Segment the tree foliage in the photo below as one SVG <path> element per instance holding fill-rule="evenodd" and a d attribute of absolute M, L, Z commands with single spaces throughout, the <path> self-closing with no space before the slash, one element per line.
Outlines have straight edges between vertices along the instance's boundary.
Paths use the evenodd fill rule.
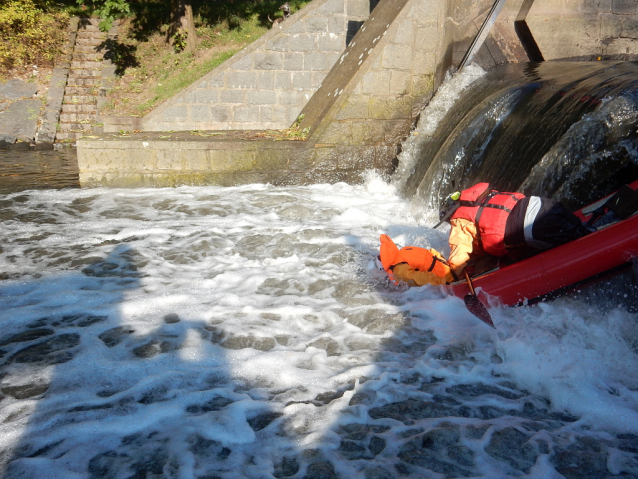
<path fill-rule="evenodd" d="M 88 8 L 101 19 L 99 27 L 102 31 L 108 31 L 113 25 L 113 23 L 116 19 L 125 17 L 131 14 L 130 0 L 77 0 L 78 5 Z"/>
<path fill-rule="evenodd" d="M 35 4 L 33 0 L 9 0 L 2 3 L 0 7 L 0 57 L 0 66 L 4 69 L 19 68 L 31 65 L 48 66 L 52 65 L 65 39 L 68 16 L 65 12 L 47 12 Z"/>

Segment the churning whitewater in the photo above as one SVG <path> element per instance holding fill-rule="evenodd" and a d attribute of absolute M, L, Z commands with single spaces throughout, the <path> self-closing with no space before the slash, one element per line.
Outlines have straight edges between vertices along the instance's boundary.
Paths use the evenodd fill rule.
<path fill-rule="evenodd" d="M 199 187 L 127 190 L 118 189 L 22 191 L 3 196 L 0 235 L 0 379 L 0 460 L 3 478 L 365 478 L 524 477 L 563 478 L 638 477 L 638 331 L 636 314 L 573 297 L 521 308 L 491 307 L 495 331 L 468 313 L 462 300 L 447 294 L 443 287 L 396 288 L 373 265 L 382 232 L 401 244 L 433 247 L 447 254 L 446 231 L 433 230 L 388 183 L 372 176 L 362 185 Z"/>

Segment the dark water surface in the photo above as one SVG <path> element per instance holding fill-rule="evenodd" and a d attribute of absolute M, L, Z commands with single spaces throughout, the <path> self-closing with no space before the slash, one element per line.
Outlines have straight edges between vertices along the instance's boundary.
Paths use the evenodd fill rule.
<path fill-rule="evenodd" d="M 31 149 L 12 149 L 0 150 L 0 195 L 18 191 L 36 189 L 51 189 L 80 188 L 77 155 L 75 148 L 64 148 L 57 150 L 45 150 L 39 151 Z"/>

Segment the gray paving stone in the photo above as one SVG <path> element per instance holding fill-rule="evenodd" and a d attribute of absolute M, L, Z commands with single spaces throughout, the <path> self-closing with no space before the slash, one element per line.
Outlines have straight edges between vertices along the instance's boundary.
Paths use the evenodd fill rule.
<path fill-rule="evenodd" d="M 37 86 L 34 84 L 15 79 L 11 79 L 4 83 L 0 83 L 0 100 L 7 100 L 12 101 L 24 98 L 30 98 L 34 96 L 37 91 Z"/>
<path fill-rule="evenodd" d="M 5 144 L 14 144 L 17 140 L 16 136 L 2 133 L 0 133 L 0 145 Z"/>
<path fill-rule="evenodd" d="M 19 140 L 28 141 L 32 141 L 35 137 L 38 119 L 42 103 L 40 100 L 19 100 L 14 102 L 4 111 L 0 115 L 0 133 L 14 136 Z"/>

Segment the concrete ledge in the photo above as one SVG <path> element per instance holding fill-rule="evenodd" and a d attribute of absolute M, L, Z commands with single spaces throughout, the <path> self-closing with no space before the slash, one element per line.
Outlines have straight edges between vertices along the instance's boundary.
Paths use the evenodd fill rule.
<path fill-rule="evenodd" d="M 214 185 L 227 186 L 257 182 L 281 185 L 345 182 L 362 183 L 365 171 L 374 170 L 382 174 L 389 174 L 398 148 L 389 146 L 319 146 L 304 141 L 283 139 L 281 133 L 270 131 L 232 131 L 228 132 L 145 132 L 129 134 L 104 134 L 97 137 L 77 139 L 80 182 L 82 187 L 160 187 L 186 185 Z"/>

